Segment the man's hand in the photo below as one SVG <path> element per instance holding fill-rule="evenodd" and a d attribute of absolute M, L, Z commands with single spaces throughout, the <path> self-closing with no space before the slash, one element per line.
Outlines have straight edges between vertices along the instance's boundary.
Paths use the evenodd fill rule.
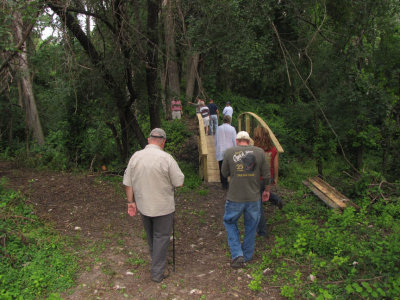
<path fill-rule="evenodd" d="M 128 203 L 128 214 L 133 217 L 134 216 L 136 215 L 137 211 L 136 203 L 134 202 L 132 203 Z"/>
<path fill-rule="evenodd" d="M 262 195 L 262 202 L 266 202 L 269 201 L 270 195 L 270 191 L 264 190 L 263 194 Z"/>

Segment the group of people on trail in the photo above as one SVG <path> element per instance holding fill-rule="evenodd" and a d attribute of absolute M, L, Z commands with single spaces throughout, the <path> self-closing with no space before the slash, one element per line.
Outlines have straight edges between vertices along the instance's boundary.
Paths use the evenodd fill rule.
<path fill-rule="evenodd" d="M 215 103 L 213 99 L 209 99 L 209 104 L 206 105 L 204 100 L 198 97 L 197 96 L 196 102 L 192 102 L 188 101 L 188 105 L 189 104 L 193 105 L 196 109 L 196 113 L 199 113 L 201 116 L 203 121 L 205 133 L 207 135 L 215 135 L 217 130 L 220 114 L 217 104 Z M 171 101 L 171 109 L 172 119 L 180 119 L 183 113 L 181 101 L 174 97 Z M 229 101 L 228 101 L 222 112 L 223 116 L 229 115 L 232 119 L 233 113 L 233 109 Z"/>
<path fill-rule="evenodd" d="M 217 130 L 220 115 L 217 104 L 215 103 L 213 99 L 209 99 L 209 103 L 210 104 L 206 105 L 204 100 L 197 98 L 195 103 L 189 102 L 188 103 L 196 107 L 196 113 L 200 113 L 203 121 L 205 133 L 207 135 L 215 135 Z M 223 115 L 229 114 L 232 118 L 233 110 L 230 106 L 230 102 L 227 102 L 227 107 L 229 104 L 230 110 L 226 110 L 224 107 Z"/>
<path fill-rule="evenodd" d="M 195 107 L 205 120 L 203 114 L 207 111 L 210 124 L 210 134 L 215 136 L 216 158 L 219 164 L 222 189 L 227 191 L 223 221 L 232 258 L 231 268 L 240 268 L 253 258 L 256 235 L 267 236 L 267 231 L 263 203 L 269 201 L 276 205 L 281 209 L 283 205 L 282 200 L 275 194 L 271 193 L 271 187 L 277 184 L 278 180 L 279 156 L 267 130 L 261 126 L 254 129 L 254 144 L 246 130 L 236 133 L 236 129 L 231 125 L 233 110 L 229 102 L 223 111 L 223 124 L 218 126 L 219 113 L 218 108 L 211 99 L 209 105 L 205 106 L 204 101 L 199 100 Z M 151 280 L 158 283 L 164 280 L 168 275 L 166 266 L 168 249 L 175 211 L 174 189 L 183 185 L 185 176 L 172 156 L 164 151 L 167 136 L 162 128 L 155 128 L 150 133 L 147 146 L 142 150 L 135 152 L 130 159 L 123 178 L 128 208 L 128 215 L 135 216 L 139 210 L 147 237 L 151 260 Z M 245 235 L 242 243 L 237 220 L 244 214 Z M 176 108 L 181 106 L 180 102 L 174 104 Z"/>

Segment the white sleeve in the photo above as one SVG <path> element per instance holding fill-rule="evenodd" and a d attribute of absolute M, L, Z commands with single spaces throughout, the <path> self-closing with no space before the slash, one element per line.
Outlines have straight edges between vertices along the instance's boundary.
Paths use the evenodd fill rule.
<path fill-rule="evenodd" d="M 169 169 L 169 174 L 171 182 L 174 187 L 178 187 L 183 185 L 184 181 L 184 175 L 180 169 L 176 161 L 172 158 L 171 161 Z"/>

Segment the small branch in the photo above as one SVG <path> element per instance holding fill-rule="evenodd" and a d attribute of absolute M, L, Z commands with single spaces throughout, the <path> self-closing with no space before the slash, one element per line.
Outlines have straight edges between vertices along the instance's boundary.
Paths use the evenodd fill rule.
<path fill-rule="evenodd" d="M 278 39 L 279 45 L 280 47 L 284 58 L 286 70 L 288 78 L 289 84 L 289 86 L 293 85 L 291 83 L 290 74 L 288 69 L 288 65 L 284 49 L 283 48 L 283 47 L 280 36 L 276 28 L 274 23 L 270 20 L 271 25 Z"/>
<path fill-rule="evenodd" d="M 298 15 L 296 17 L 300 20 L 314 27 L 315 28 L 317 28 L 317 25 L 305 19 L 304 19 Z M 332 44 L 334 44 L 334 41 L 333 41 L 329 39 L 319 30 L 317 32 L 320 34 L 323 39 Z"/>
<path fill-rule="evenodd" d="M 102 16 L 98 14 L 94 13 L 81 9 L 73 7 L 67 7 L 64 9 L 68 12 L 74 12 L 80 14 L 82 14 L 93 17 L 101 21 L 115 34 L 116 32 L 116 30 L 112 24 Z M 60 6 L 58 7 L 62 8 L 64 7 Z"/>
<path fill-rule="evenodd" d="M 77 64 L 78 66 L 88 70 L 93 70 L 93 68 L 82 65 L 78 63 Z"/>
<path fill-rule="evenodd" d="M 96 157 L 96 154 L 95 154 L 92 160 L 90 165 L 89 172 L 91 172 L 92 174 L 93 170 L 93 165 L 95 161 Z"/>
<path fill-rule="evenodd" d="M 388 199 L 383 195 L 382 190 L 382 184 L 387 182 L 383 181 L 381 181 L 379 185 L 379 190 L 380 194 L 385 201 L 388 201 Z"/>
<path fill-rule="evenodd" d="M 312 60 L 308 54 L 308 49 L 311 45 L 315 39 L 316 36 L 318 32 L 320 32 L 322 27 L 324 24 L 326 17 L 326 5 L 324 5 L 324 14 L 323 19 L 320 25 L 318 26 L 311 39 L 305 48 L 304 52 L 306 57 L 307 57 L 310 62 L 310 70 L 309 74 L 305 80 L 306 83 L 311 77 L 313 70 L 313 64 Z"/>

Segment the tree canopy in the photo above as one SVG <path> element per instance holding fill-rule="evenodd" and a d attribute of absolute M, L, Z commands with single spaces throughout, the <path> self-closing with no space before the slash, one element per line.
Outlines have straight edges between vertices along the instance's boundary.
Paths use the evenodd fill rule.
<path fill-rule="evenodd" d="M 391 178 L 397 178 L 400 172 L 398 151 L 399 143 L 399 38 L 398 1 L 315 1 L 207 0 L 185 1 L 176 0 L 92 1 L 88 0 L 64 1 L 27 1 L 4 1 L 1 16 L 1 110 L 0 145 L 2 150 L 12 153 L 25 146 L 42 144 L 39 131 L 41 126 L 47 146 L 55 142 L 63 153 L 66 165 L 89 164 L 96 154 L 108 162 L 124 162 L 134 150 L 145 146 L 147 131 L 170 119 L 169 103 L 172 97 L 181 97 L 184 104 L 198 96 L 205 99 L 212 98 L 220 105 L 230 98 L 236 112 L 251 110 L 266 118 L 292 155 L 300 157 L 313 156 L 319 171 L 323 172 L 323 162 L 341 155 L 355 173 L 367 166 Z M 29 94 L 23 84 L 24 77 L 32 81 L 32 100 L 22 101 Z M 21 33 L 18 37 L 12 16 L 18 13 L 21 17 Z M 43 39 L 42 33 L 44 28 L 53 28 L 53 35 Z M 37 106 L 37 123 L 29 121 L 34 114 L 32 102 Z"/>

